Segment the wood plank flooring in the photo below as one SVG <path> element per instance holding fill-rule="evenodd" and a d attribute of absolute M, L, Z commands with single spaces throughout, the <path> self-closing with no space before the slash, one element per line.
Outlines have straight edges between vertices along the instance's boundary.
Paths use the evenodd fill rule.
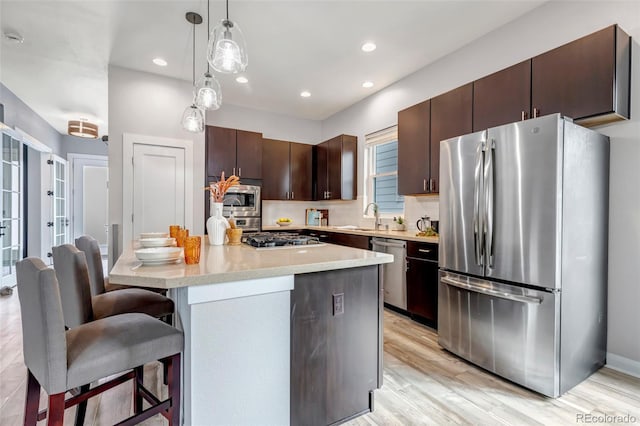
<path fill-rule="evenodd" d="M 385 317 L 384 387 L 375 394 L 375 411 L 346 423 L 351 426 L 372 425 L 431 425 L 454 424 L 495 425 L 559 425 L 578 424 L 577 415 L 632 415 L 640 425 L 640 380 L 604 367 L 588 379 L 558 399 L 550 399 L 529 391 L 482 370 L 439 348 L 435 331 L 387 310 Z M 0 425 L 22 425 L 26 378 L 26 371 L 22 356 L 22 339 L 18 296 L 16 292 L 12 296 L 0 298 Z M 130 385 L 124 384 L 89 401 L 86 421 L 86 425 L 111 425 L 129 416 L 132 398 Z M 166 387 L 161 385 L 161 364 L 156 363 L 145 366 L 145 383 L 154 392 L 162 392 L 165 398 Z M 72 425 L 76 409 L 68 409 L 65 414 L 65 424 Z M 164 418 L 157 416 L 143 423 L 147 425 L 167 424 Z M 45 407 L 46 399 L 43 392 L 40 406 Z"/>

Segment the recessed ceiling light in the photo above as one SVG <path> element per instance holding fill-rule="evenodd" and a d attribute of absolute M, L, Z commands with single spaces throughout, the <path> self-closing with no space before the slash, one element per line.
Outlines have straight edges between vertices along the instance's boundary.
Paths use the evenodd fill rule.
<path fill-rule="evenodd" d="M 375 43 L 371 42 L 367 42 L 362 45 L 361 50 L 368 53 L 374 51 L 376 48 L 377 47 Z"/>
<path fill-rule="evenodd" d="M 308 91 L 302 91 L 300 94 L 301 97 L 310 97 L 311 95 L 312 94 Z"/>
<path fill-rule="evenodd" d="M 370 88 L 374 86 L 374 83 L 370 81 L 366 81 L 362 83 L 362 87 L 365 88 Z"/>
<path fill-rule="evenodd" d="M 157 57 L 159 58 L 153 58 L 153 63 L 157 65 L 158 66 L 164 67 L 168 65 L 167 61 L 162 58 Z"/>
<path fill-rule="evenodd" d="M 236 81 L 239 83 L 244 84 L 248 83 L 248 79 L 247 78 L 243 76 L 240 76 L 236 78 Z"/>

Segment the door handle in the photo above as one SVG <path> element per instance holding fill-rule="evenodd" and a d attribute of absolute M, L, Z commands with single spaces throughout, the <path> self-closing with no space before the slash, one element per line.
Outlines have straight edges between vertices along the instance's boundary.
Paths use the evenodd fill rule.
<path fill-rule="evenodd" d="M 448 276 L 444 276 L 440 279 L 444 283 L 465 290 L 477 293 L 512 301 L 530 304 L 542 304 L 542 299 L 534 297 L 518 295 L 491 289 L 489 289 L 479 286 L 459 281 Z"/>
<path fill-rule="evenodd" d="M 54 226 L 54 222 L 47 222 L 47 227 L 52 227 Z"/>
<path fill-rule="evenodd" d="M 474 186 L 473 217 L 474 248 L 475 262 L 478 266 L 483 266 L 483 253 L 482 249 L 483 245 L 483 241 L 481 237 L 481 230 L 483 226 L 482 219 L 480 212 L 480 189 L 482 186 L 482 179 L 483 175 L 482 170 L 484 162 L 484 154 L 486 142 L 483 141 L 482 143 L 478 145 L 476 152 L 476 160 L 474 174 Z"/>
<path fill-rule="evenodd" d="M 493 239 L 494 225 L 493 221 L 494 209 L 493 203 L 494 197 L 494 174 L 495 140 L 491 138 L 486 147 L 486 157 L 484 173 L 484 189 L 485 194 L 484 201 L 484 221 L 483 226 L 485 246 L 486 265 L 491 268 L 494 264 L 493 247 Z"/>

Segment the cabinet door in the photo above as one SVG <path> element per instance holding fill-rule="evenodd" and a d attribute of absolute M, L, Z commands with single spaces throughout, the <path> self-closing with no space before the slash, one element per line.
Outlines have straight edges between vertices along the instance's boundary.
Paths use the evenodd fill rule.
<path fill-rule="evenodd" d="M 328 142 L 324 142 L 315 146 L 315 171 L 316 187 L 315 200 L 323 200 L 328 198 Z"/>
<path fill-rule="evenodd" d="M 207 149 L 206 153 L 207 161 L 207 176 L 220 176 L 224 170 L 226 176 L 233 174 L 233 170 L 236 166 L 236 130 L 212 126 L 206 126 L 206 139 Z"/>
<path fill-rule="evenodd" d="M 313 187 L 312 176 L 312 153 L 313 145 L 294 143 L 290 143 L 290 182 L 291 198 L 295 200 L 306 201 L 312 200 L 313 196 L 312 191 Z"/>
<path fill-rule="evenodd" d="M 478 80 L 473 83 L 473 132 L 484 130 L 488 128 L 510 123 L 529 118 L 531 106 L 531 60 L 527 60 Z"/>
<path fill-rule="evenodd" d="M 237 150 L 236 173 L 240 178 L 253 179 L 262 179 L 262 133 L 237 130 Z"/>
<path fill-rule="evenodd" d="M 407 260 L 408 266 L 406 275 L 407 287 L 407 309 L 412 315 L 416 315 L 421 319 L 425 320 L 431 325 L 437 328 L 438 286 L 438 266 L 437 262 L 426 261 L 409 258 Z"/>
<path fill-rule="evenodd" d="M 616 64 L 616 26 L 612 26 L 540 55 L 532 59 L 532 104 L 536 116 L 558 113 L 576 119 L 607 113 L 615 110 Z"/>
<path fill-rule="evenodd" d="M 431 100 L 431 128 L 430 151 L 430 166 L 431 192 L 439 192 L 439 182 L 440 141 L 472 132 L 472 115 L 473 83 L 470 83 L 438 96 Z"/>
<path fill-rule="evenodd" d="M 398 193 L 404 195 L 423 194 L 428 192 L 427 182 L 429 178 L 429 170 L 430 166 L 429 155 L 431 101 L 429 100 L 398 112 Z"/>
<path fill-rule="evenodd" d="M 263 170 L 262 191 L 261 195 L 263 200 L 287 200 L 289 196 L 289 188 L 290 184 L 289 179 L 289 142 L 269 139 L 264 139 L 262 143 L 262 159 L 263 163 L 269 165 Z"/>
<path fill-rule="evenodd" d="M 328 174 L 328 183 L 329 199 L 342 199 L 342 140 L 340 135 L 336 137 L 331 139 L 327 142 L 328 146 L 328 168 L 327 166 Z"/>
<path fill-rule="evenodd" d="M 348 135 L 341 135 L 341 150 L 340 154 L 341 160 L 340 164 L 341 186 L 339 199 L 346 200 L 355 200 L 357 197 L 357 137 Z"/>

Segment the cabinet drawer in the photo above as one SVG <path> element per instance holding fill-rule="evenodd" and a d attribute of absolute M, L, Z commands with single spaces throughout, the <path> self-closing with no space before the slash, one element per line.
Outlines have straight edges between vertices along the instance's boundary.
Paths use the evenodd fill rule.
<path fill-rule="evenodd" d="M 438 261 L 438 244 L 430 243 L 424 243 L 411 241 L 407 241 L 407 256 L 409 257 L 434 261 Z"/>

